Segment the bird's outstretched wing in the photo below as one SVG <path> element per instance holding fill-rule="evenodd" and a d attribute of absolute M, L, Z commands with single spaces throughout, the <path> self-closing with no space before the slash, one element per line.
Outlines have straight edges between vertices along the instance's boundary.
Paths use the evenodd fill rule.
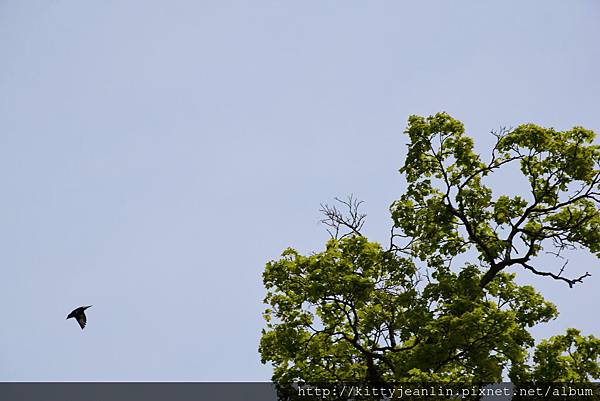
<path fill-rule="evenodd" d="M 87 320 L 85 315 L 82 311 L 77 317 L 77 320 L 82 330 L 86 326 Z"/>

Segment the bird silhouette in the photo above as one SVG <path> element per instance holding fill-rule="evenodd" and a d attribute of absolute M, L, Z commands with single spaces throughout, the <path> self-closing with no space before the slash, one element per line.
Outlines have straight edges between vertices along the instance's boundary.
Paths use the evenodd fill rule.
<path fill-rule="evenodd" d="M 92 306 L 93 305 L 88 305 L 90 306 L 82 306 L 77 308 L 70 313 L 67 317 L 67 319 L 71 318 L 75 318 L 79 324 L 82 330 L 83 330 L 86 325 L 87 321 L 86 315 L 85 315 L 84 311 Z"/>

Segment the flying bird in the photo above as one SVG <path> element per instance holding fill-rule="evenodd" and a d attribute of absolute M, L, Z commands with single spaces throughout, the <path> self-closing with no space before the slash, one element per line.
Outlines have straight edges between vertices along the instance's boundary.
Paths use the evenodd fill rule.
<path fill-rule="evenodd" d="M 83 330 L 86 325 L 87 321 L 86 315 L 85 315 L 84 311 L 92 306 L 92 305 L 88 306 L 82 306 L 77 308 L 70 313 L 67 317 L 67 319 L 71 318 L 75 318 L 79 324 L 82 330 Z"/>

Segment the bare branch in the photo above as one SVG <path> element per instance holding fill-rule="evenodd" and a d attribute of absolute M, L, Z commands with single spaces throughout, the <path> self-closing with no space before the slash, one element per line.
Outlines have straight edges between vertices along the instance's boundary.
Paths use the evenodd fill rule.
<path fill-rule="evenodd" d="M 522 263 L 521 265 L 530 271 L 537 275 L 544 276 L 548 276 L 556 280 L 560 280 L 566 282 L 571 289 L 575 283 L 582 283 L 584 278 L 591 276 L 588 272 L 581 276 L 577 278 L 572 279 L 566 278 L 561 276 L 567 263 L 567 261 L 562 267 L 558 275 L 550 272 L 539 271 L 530 265 L 526 263 Z"/>
<path fill-rule="evenodd" d="M 321 204 L 320 212 L 324 214 L 325 218 L 319 221 L 323 224 L 330 228 L 326 229 L 333 239 L 340 239 L 352 235 L 362 236 L 361 231 L 365 222 L 366 214 L 360 212 L 359 210 L 364 201 L 358 201 L 353 195 L 349 195 L 345 201 L 339 198 L 334 198 L 337 203 L 341 205 L 342 211 L 335 204 L 331 206 L 327 204 Z"/>

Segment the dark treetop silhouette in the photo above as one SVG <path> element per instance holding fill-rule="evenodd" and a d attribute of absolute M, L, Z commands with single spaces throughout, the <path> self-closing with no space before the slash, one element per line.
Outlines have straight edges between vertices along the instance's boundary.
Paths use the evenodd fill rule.
<path fill-rule="evenodd" d="M 85 313 L 85 310 L 91 307 L 92 305 L 89 306 L 82 306 L 77 308 L 70 313 L 67 317 L 67 319 L 71 318 L 75 318 L 79 324 L 82 330 L 86 326 L 87 320 Z"/>

